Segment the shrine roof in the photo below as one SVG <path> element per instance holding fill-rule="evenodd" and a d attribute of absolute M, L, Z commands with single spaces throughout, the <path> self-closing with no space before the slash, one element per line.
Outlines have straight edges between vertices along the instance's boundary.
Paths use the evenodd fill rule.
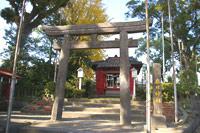
<path fill-rule="evenodd" d="M 120 67 L 120 57 L 115 56 L 113 57 L 109 57 L 105 60 L 99 61 L 93 63 L 93 67 L 94 69 L 99 68 L 110 68 L 114 67 L 112 68 Z M 129 57 L 129 62 L 130 64 L 128 65 L 132 66 L 130 65 L 142 67 L 143 63 L 139 61 L 135 58 L 131 57 Z"/>
<path fill-rule="evenodd" d="M 11 78 L 12 76 L 12 71 L 0 68 L 0 77 L 4 77 Z M 22 78 L 20 76 L 16 75 L 16 77 L 17 79 Z"/>

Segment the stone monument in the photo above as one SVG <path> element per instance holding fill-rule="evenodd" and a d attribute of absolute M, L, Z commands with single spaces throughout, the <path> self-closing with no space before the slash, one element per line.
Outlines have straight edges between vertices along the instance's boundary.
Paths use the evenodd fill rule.
<path fill-rule="evenodd" d="M 163 116 L 162 103 L 162 94 L 161 77 L 161 65 L 158 63 L 154 63 L 153 66 L 153 107 L 152 124 L 152 129 L 156 129 L 166 127 L 166 119 L 164 115 Z"/>

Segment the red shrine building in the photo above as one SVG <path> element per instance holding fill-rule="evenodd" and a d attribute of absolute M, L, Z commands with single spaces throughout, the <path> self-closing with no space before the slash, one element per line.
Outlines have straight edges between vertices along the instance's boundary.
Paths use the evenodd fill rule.
<path fill-rule="evenodd" d="M 114 56 L 116 57 L 110 57 L 105 60 L 101 61 L 94 62 L 93 67 L 94 71 L 95 69 L 96 77 L 96 91 L 97 95 L 114 95 L 119 94 L 120 90 L 120 82 L 119 78 L 120 70 L 120 57 Z M 129 64 L 130 72 L 130 95 L 134 94 L 133 93 L 134 79 L 132 75 L 132 70 L 136 68 L 137 72 L 138 75 L 143 64 L 132 57 L 129 57 L 129 61 L 130 65 Z"/>
<path fill-rule="evenodd" d="M 10 91 L 11 81 L 12 75 L 12 71 L 7 70 L 3 69 L 0 68 L 0 98 L 5 98 L 7 101 L 9 98 Z M 16 78 L 18 81 L 21 77 L 17 75 Z"/>

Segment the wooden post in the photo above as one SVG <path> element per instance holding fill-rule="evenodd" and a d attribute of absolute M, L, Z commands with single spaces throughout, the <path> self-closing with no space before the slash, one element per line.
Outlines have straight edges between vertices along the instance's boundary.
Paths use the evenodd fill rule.
<path fill-rule="evenodd" d="M 171 11 L 171 7 L 170 0 L 168 0 L 168 12 L 169 18 L 170 34 L 171 50 L 171 55 L 173 66 L 172 65 L 173 71 L 172 80 L 173 80 L 174 96 L 175 112 L 175 123 L 179 122 L 178 121 L 178 107 L 177 98 L 177 94 L 176 79 L 175 60 L 174 49 L 173 34 L 172 24 Z"/>
<path fill-rule="evenodd" d="M 128 37 L 127 32 L 123 31 L 121 31 L 120 34 L 120 124 L 123 125 L 129 125 L 131 124 L 130 111 L 130 98 L 129 79 L 129 67 L 128 50 Z"/>
<path fill-rule="evenodd" d="M 59 66 L 58 75 L 56 83 L 56 85 L 55 98 L 52 110 L 51 116 L 51 120 L 54 121 L 62 119 L 62 112 L 64 101 L 64 92 L 65 90 L 64 85 L 66 81 L 66 77 L 68 68 L 68 62 L 70 51 L 70 45 L 72 44 L 69 44 L 70 38 L 69 34 L 64 36 L 64 41 L 62 46 L 61 47 L 61 52 L 59 62 Z"/>
<path fill-rule="evenodd" d="M 146 131 L 147 133 L 151 133 L 151 101 L 150 86 L 150 48 L 149 50 L 150 43 L 149 28 L 149 18 L 148 7 L 149 9 L 148 4 L 148 0 L 145 0 L 145 7 L 146 23 L 146 40 L 147 56 L 147 64 L 146 79 L 147 79 L 146 82 L 146 126 L 147 124 Z"/>

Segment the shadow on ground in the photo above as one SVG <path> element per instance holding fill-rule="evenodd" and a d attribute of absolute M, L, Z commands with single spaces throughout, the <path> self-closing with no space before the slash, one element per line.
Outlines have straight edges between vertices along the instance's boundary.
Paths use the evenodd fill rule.
<path fill-rule="evenodd" d="M 13 112 L 12 119 L 12 127 L 13 133 L 41 133 L 45 132 L 52 133 L 94 133 L 99 132 L 104 133 L 102 132 L 109 133 L 116 133 L 143 132 L 144 128 L 145 120 L 145 110 L 144 103 L 138 103 L 132 105 L 132 116 L 131 114 L 132 124 L 129 126 L 120 126 L 119 121 L 119 101 L 114 101 L 113 103 L 109 102 L 110 103 L 104 103 L 100 101 L 95 100 L 91 103 L 91 107 L 89 101 L 84 101 L 83 104 L 79 103 L 78 105 L 74 104 L 65 104 L 63 115 L 63 120 L 54 122 L 50 121 L 50 116 L 48 115 L 32 114 L 22 113 L 18 111 Z M 0 112 L 0 121 L 1 119 L 0 126 L 5 127 L 6 113 L 4 112 Z M 103 101 L 107 102 L 108 100 Z"/>

